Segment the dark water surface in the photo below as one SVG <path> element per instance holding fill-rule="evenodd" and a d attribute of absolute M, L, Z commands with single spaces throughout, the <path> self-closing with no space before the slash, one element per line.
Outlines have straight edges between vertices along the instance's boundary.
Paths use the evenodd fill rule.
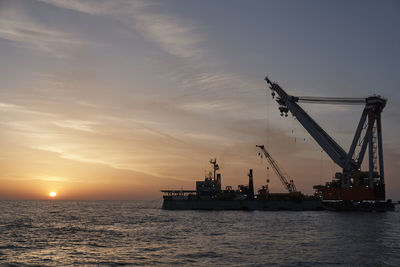
<path fill-rule="evenodd" d="M 162 201 L 0 201 L 0 264 L 20 266 L 22 265 L 53 266 L 78 265 L 138 265 L 152 266 L 156 265 L 217 266 L 385 266 L 400 266 L 400 214 L 398 205 L 396 212 L 378 213 L 360 213 L 354 212 L 338 213 L 326 211 L 316 212 L 292 212 L 288 211 L 270 212 L 255 211 L 251 212 L 239 211 L 165 211 L 160 209 Z"/>

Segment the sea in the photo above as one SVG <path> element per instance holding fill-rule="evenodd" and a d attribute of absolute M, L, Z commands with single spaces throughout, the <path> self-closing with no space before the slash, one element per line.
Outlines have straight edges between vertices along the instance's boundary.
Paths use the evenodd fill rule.
<path fill-rule="evenodd" d="M 396 266 L 400 266 L 400 206 L 393 212 L 346 212 L 312 211 L 169 211 L 161 209 L 162 201 L 72 201 L 49 200 L 45 201 L 0 201 L 0 266 L 202 266 Z"/>

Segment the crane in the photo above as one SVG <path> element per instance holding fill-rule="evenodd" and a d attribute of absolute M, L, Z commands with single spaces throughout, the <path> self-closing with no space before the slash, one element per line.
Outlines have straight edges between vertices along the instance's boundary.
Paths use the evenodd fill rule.
<path fill-rule="evenodd" d="M 388 100 L 378 95 L 375 95 L 364 98 L 299 97 L 288 94 L 276 83 L 266 77 L 265 80 L 270 87 L 272 96 L 279 105 L 280 114 L 286 117 L 289 110 L 293 115 L 327 154 L 336 164 L 342 168 L 342 172 L 335 173 L 335 178 L 339 180 L 340 184 L 339 188 L 348 188 L 345 190 L 336 190 L 337 197 L 343 199 L 356 200 L 358 199 L 385 200 L 385 192 L 383 154 L 381 117 L 381 113 Z M 298 103 L 300 102 L 309 103 L 332 104 L 361 104 L 365 105 L 352 142 L 348 152 L 347 152 L 324 130 L 311 117 Z M 366 152 L 367 146 L 369 151 L 369 172 L 361 172 L 361 165 Z M 377 160 L 379 154 L 379 174 L 377 171 Z M 357 145 L 360 146 L 358 154 L 355 153 Z M 365 185 L 364 178 L 368 178 L 368 182 Z M 365 130 L 363 137 L 362 134 L 363 130 Z M 357 198 L 355 191 L 359 195 Z M 347 196 L 344 192 L 348 192 Z"/>
<path fill-rule="evenodd" d="M 256 145 L 256 147 L 260 148 L 261 152 L 262 151 L 269 163 L 272 167 L 280 180 L 284 186 L 286 190 L 290 193 L 298 192 L 297 191 L 293 179 L 292 181 L 291 179 L 289 183 L 286 178 L 284 173 L 277 163 L 268 152 L 265 148 L 264 145 Z"/>

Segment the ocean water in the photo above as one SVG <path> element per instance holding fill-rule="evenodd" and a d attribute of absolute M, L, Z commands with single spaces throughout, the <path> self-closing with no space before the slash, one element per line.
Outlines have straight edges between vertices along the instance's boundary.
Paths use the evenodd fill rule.
<path fill-rule="evenodd" d="M 0 201 L 0 265 L 13 266 L 38 266 L 95 265 L 114 266 L 118 265 L 161 266 L 350 266 L 400 266 L 400 214 L 398 205 L 395 212 L 377 213 L 315 211 L 305 212 L 282 211 L 274 212 L 250 211 L 170 211 L 160 210 L 162 201 Z"/>

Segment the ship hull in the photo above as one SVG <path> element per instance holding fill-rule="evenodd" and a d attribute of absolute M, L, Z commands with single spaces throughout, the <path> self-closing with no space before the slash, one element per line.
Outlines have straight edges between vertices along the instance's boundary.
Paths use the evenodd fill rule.
<path fill-rule="evenodd" d="M 164 199 L 162 208 L 168 210 L 258 210 L 269 211 L 288 210 L 295 211 L 318 210 L 324 210 L 326 209 L 322 202 L 317 200 L 305 200 L 301 201 L 281 200 L 186 200 Z"/>
<path fill-rule="evenodd" d="M 337 201 L 329 202 L 331 201 L 327 201 L 323 203 L 327 209 L 333 211 L 355 211 L 374 212 L 378 212 L 395 211 L 395 207 L 393 203 L 391 201 L 381 202 L 365 202 L 359 203 L 361 202 L 345 201 Z"/>

